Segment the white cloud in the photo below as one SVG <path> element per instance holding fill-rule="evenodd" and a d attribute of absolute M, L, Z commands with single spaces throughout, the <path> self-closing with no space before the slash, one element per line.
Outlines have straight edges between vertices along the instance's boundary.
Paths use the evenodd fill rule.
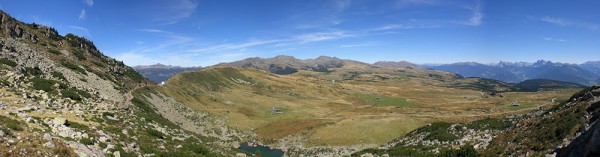
<path fill-rule="evenodd" d="M 571 26 L 588 29 L 596 31 L 596 30 L 600 30 L 600 26 L 599 24 L 589 23 L 572 20 L 571 20 L 560 18 L 549 17 L 547 16 L 540 19 L 541 21 L 553 24 L 560 26 Z"/>
<path fill-rule="evenodd" d="M 81 10 L 80 15 L 79 13 L 79 18 L 77 19 L 81 20 L 85 20 L 87 15 L 86 10 Z"/>
<path fill-rule="evenodd" d="M 547 41 L 551 41 L 564 42 L 568 40 L 563 39 L 559 39 L 548 37 L 544 37 L 546 38 L 542 38 Z"/>
<path fill-rule="evenodd" d="M 554 24 L 561 26 L 571 25 L 570 24 L 570 22 L 567 22 L 565 19 L 557 18 L 548 17 L 544 17 L 540 19 L 542 21 Z"/>
<path fill-rule="evenodd" d="M 68 26 L 68 28 L 80 31 L 82 33 L 86 36 L 88 37 L 92 37 L 92 36 L 90 32 L 87 28 L 76 26 Z"/>
<path fill-rule="evenodd" d="M 296 39 L 302 42 L 312 42 L 329 40 L 333 40 L 337 39 L 342 38 L 353 36 L 354 35 L 341 31 L 330 31 L 328 32 L 318 32 L 305 34 L 299 35 L 295 37 Z"/>
<path fill-rule="evenodd" d="M 162 22 L 164 24 L 173 24 L 178 22 L 181 20 L 189 17 L 196 11 L 198 4 L 196 0 L 170 0 L 169 3 L 164 6 L 161 6 L 161 13 L 154 20 L 158 22 Z"/>
<path fill-rule="evenodd" d="M 334 10 L 336 13 L 339 13 L 345 10 L 349 7 L 350 7 L 351 3 L 351 0 L 333 0 L 333 4 Z"/>
<path fill-rule="evenodd" d="M 92 0 L 84 0 L 83 2 L 90 7 L 92 7 L 94 5 L 94 1 Z"/>
<path fill-rule="evenodd" d="M 472 15 L 471 16 L 464 24 L 466 25 L 475 26 L 479 26 L 482 22 L 484 16 L 482 12 L 482 3 L 481 1 L 477 1 L 474 7 L 469 7 L 468 9 L 472 11 Z"/>
<path fill-rule="evenodd" d="M 136 29 L 139 31 L 154 33 L 158 33 L 171 34 L 175 34 L 172 32 L 167 31 L 156 29 Z"/>
<path fill-rule="evenodd" d="M 433 24 L 430 22 L 420 22 L 414 23 L 414 20 L 413 23 L 407 24 L 390 24 L 384 25 L 371 29 L 371 31 L 383 31 L 388 30 L 407 29 L 418 29 L 431 28 L 435 28 L 442 27 L 438 24 Z"/>
<path fill-rule="evenodd" d="M 209 53 L 220 52 L 227 51 L 231 51 L 243 49 L 250 47 L 263 45 L 268 44 L 277 43 L 286 41 L 290 41 L 288 40 L 254 40 L 248 42 L 233 44 L 224 44 L 213 46 L 201 48 L 187 50 L 187 52 L 191 52 L 196 53 L 192 55 L 203 55 Z"/>

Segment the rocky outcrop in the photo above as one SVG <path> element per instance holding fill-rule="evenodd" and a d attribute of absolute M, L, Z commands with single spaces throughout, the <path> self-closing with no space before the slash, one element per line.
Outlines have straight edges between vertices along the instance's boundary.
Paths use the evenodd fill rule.
<path fill-rule="evenodd" d="M 592 156 L 600 156 L 600 124 L 597 119 L 600 119 L 600 99 L 596 99 L 592 102 L 590 102 L 590 106 L 588 110 L 590 118 L 590 126 L 578 136 L 573 140 L 569 144 L 569 145 L 564 148 L 558 150 L 557 156 L 563 157 L 569 157 Z M 598 91 L 597 94 L 600 94 Z"/>
<path fill-rule="evenodd" d="M 120 103 L 125 101 L 119 90 L 115 89 L 116 84 L 112 82 L 99 77 L 95 73 L 89 72 L 84 73 L 74 71 L 66 68 L 45 56 L 45 54 L 35 49 L 31 49 L 34 47 L 29 44 L 17 41 L 11 38 L 2 38 L 0 41 L 0 49 L 3 53 L 0 53 L 0 58 L 6 58 L 17 63 L 17 66 L 13 67 L 15 71 L 26 72 L 26 68 L 32 68 L 39 69 L 48 78 L 52 77 L 51 73 L 56 72 L 62 73 L 66 79 L 65 81 L 72 87 L 92 93 L 103 100 L 107 100 L 111 103 Z"/>

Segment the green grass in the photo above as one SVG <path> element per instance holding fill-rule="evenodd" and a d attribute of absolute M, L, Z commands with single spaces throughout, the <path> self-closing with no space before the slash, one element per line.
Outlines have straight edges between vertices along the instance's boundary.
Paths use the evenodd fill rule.
<path fill-rule="evenodd" d="M 33 88 L 36 90 L 43 90 L 47 92 L 51 92 L 56 90 L 54 86 L 54 85 L 58 83 L 60 86 L 64 87 L 65 85 L 59 82 L 54 80 L 50 80 L 37 77 L 35 77 L 29 81 L 33 82 Z"/>
<path fill-rule="evenodd" d="M 17 65 L 17 63 L 11 60 L 4 58 L 0 58 L 0 64 L 3 64 L 13 67 Z"/>
<path fill-rule="evenodd" d="M 67 80 L 64 75 L 60 72 L 56 71 L 55 71 L 51 73 L 53 77 L 61 79 L 66 81 Z"/>
<path fill-rule="evenodd" d="M 69 127 L 74 128 L 80 130 L 87 131 L 91 129 L 87 126 L 79 123 L 69 121 L 68 124 Z"/>
<path fill-rule="evenodd" d="M 62 97 L 67 98 L 69 98 L 73 100 L 79 101 L 83 99 L 84 98 L 91 98 L 91 94 L 88 93 L 82 90 L 77 90 L 79 89 L 70 88 L 72 89 L 65 89 L 61 91 Z"/>
<path fill-rule="evenodd" d="M 48 52 L 53 54 L 58 55 L 63 54 L 59 51 L 54 49 L 49 49 Z"/>
<path fill-rule="evenodd" d="M 483 119 L 471 122 L 466 124 L 467 127 L 470 128 L 478 130 L 483 130 L 492 129 L 499 130 L 508 128 L 508 127 L 512 126 L 512 123 L 508 121 L 505 121 L 501 119 L 491 118 L 487 118 Z"/>
<path fill-rule="evenodd" d="M 69 69 L 73 70 L 82 74 L 87 75 L 86 71 L 82 68 L 74 64 L 66 62 L 67 61 L 63 61 L 61 64 L 65 67 Z"/>
<path fill-rule="evenodd" d="M 379 105 L 388 106 L 407 107 L 420 107 L 423 105 L 410 103 L 404 98 L 396 97 L 381 96 L 370 94 L 360 94 L 359 93 L 358 98 L 369 103 Z M 376 98 L 380 97 L 379 98 L 379 99 Z"/>
<path fill-rule="evenodd" d="M 0 115 L 0 125 L 1 123 L 3 127 L 2 129 L 8 128 L 8 129 L 16 131 L 21 131 L 23 130 L 22 125 L 26 125 L 19 121 L 3 116 Z M 5 130 L 3 131 L 8 131 L 6 130 Z"/>

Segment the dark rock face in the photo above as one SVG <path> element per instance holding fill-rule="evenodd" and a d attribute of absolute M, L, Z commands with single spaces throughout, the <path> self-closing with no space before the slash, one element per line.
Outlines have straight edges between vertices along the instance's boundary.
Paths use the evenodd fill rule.
<path fill-rule="evenodd" d="M 591 105 L 588 109 L 588 111 L 592 111 L 593 114 L 590 120 L 590 124 L 592 124 L 592 126 L 575 139 L 566 147 L 558 150 L 557 156 L 562 157 L 584 157 L 582 156 L 591 157 L 600 156 L 600 123 L 597 122 L 600 117 L 600 101 L 597 101 Z"/>
<path fill-rule="evenodd" d="M 298 70 L 294 68 L 288 67 L 290 66 L 285 66 L 283 67 L 272 64 L 269 67 L 269 72 L 280 75 L 285 75 L 292 74 L 298 72 Z"/>

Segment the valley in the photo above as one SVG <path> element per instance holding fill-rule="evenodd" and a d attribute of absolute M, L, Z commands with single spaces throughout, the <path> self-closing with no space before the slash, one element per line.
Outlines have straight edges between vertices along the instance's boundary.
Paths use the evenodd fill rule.
<path fill-rule="evenodd" d="M 168 93 L 188 106 L 224 117 L 227 121 L 227 125 L 238 130 L 250 130 L 257 135 L 257 139 L 248 139 L 284 149 L 299 148 L 349 146 L 355 149 L 363 149 L 384 144 L 394 139 L 401 137 L 415 129 L 433 122 L 467 122 L 488 117 L 499 117 L 551 107 L 579 89 L 559 89 L 531 92 L 521 92 L 511 89 L 508 84 L 491 84 L 492 88 L 482 88 L 478 90 L 476 84 L 469 88 L 454 88 L 450 85 L 458 83 L 465 85 L 474 84 L 480 80 L 472 78 L 464 79 L 445 72 L 411 68 L 394 68 L 373 66 L 366 64 L 332 58 L 330 62 L 340 62 L 342 66 L 326 69 L 328 73 L 309 70 L 300 70 L 296 73 L 285 75 L 278 75 L 259 70 L 223 66 L 209 67 L 200 71 L 180 73 L 169 80 L 163 86 Z M 519 102 L 521 106 L 511 106 L 512 102 Z M 503 92 L 491 94 L 490 90 Z"/>

